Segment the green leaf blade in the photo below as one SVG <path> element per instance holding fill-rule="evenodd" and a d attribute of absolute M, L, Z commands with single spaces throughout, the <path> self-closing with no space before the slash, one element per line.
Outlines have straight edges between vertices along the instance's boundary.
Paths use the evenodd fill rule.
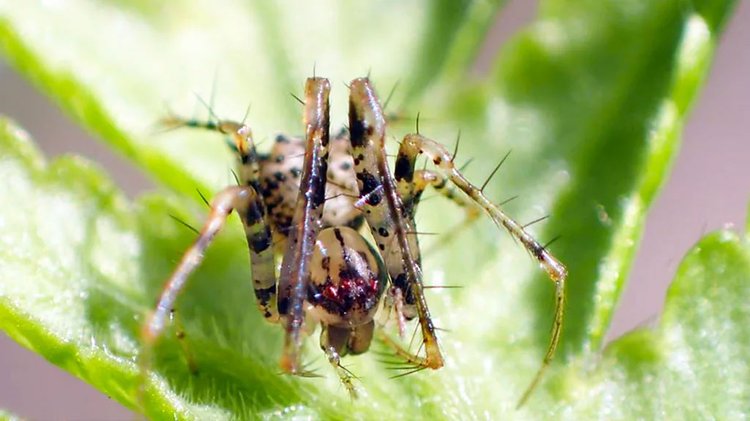
<path fill-rule="evenodd" d="M 699 14 L 678 1 L 652 3 L 647 6 L 636 2 L 585 2 L 578 5 L 550 1 L 542 4 L 539 21 L 508 45 L 495 75 L 498 96 L 508 114 L 495 137 L 515 139 L 508 142 L 511 146 L 536 138 L 535 161 L 521 163 L 523 169 L 552 185 L 565 174 L 545 230 L 548 237 L 561 236 L 552 249 L 569 267 L 567 319 L 562 348 L 564 352 L 600 348 L 640 239 L 646 211 L 664 180 L 679 146 L 679 136 L 687 112 L 705 75 L 721 26 L 713 26 Z M 534 295 L 540 309 L 550 309 L 550 288 L 538 281 Z M 540 311 L 536 325 L 540 344 L 546 344 L 547 311 Z M 715 2 L 717 13 L 721 6 L 727 14 L 734 2 Z M 563 158 L 564 163 L 551 168 L 549 160 Z"/>
<path fill-rule="evenodd" d="M 121 248 L 117 260 L 122 263 L 134 240 L 126 233 L 129 223 L 111 213 L 123 212 L 124 200 L 112 184 L 103 179 L 100 171 L 76 158 L 63 158 L 47 168 L 25 133 L 3 118 L 0 122 L 0 172 L 4 178 L 13 182 L 2 185 L 2 197 L 13 198 L 15 206 L 3 206 L 2 225 L 3 262 L 0 281 L 0 322 L 4 331 L 23 345 L 43 355 L 49 360 L 94 384 L 121 402 L 133 404 L 132 393 L 125 385 L 132 385 L 135 377 L 133 361 L 123 355 L 124 349 L 132 354 L 139 347 L 120 325 L 95 326 L 87 316 L 92 291 L 111 295 L 132 316 L 127 297 L 134 295 L 132 290 L 106 290 L 110 278 L 103 273 L 124 269 L 123 278 L 133 274 L 132 268 L 110 268 L 110 263 L 92 256 L 91 243 L 109 242 Z M 102 329 L 110 329 L 106 337 L 117 342 L 103 342 Z"/>
<path fill-rule="evenodd" d="M 750 277 L 750 253 L 746 240 L 741 240 L 734 232 L 722 231 L 708 235 L 698 242 L 681 263 L 667 297 L 664 314 L 658 328 L 650 329 L 644 328 L 630 333 L 609 345 L 596 369 L 583 368 L 591 361 L 580 360 L 576 370 L 569 370 L 567 381 L 569 395 L 563 399 L 559 408 L 560 413 L 583 414 L 590 418 L 602 417 L 625 418 L 652 417 L 659 414 L 676 418 L 743 418 L 749 409 L 750 388 L 746 380 L 750 373 L 743 357 L 750 349 L 750 312 L 744 304 Z"/>

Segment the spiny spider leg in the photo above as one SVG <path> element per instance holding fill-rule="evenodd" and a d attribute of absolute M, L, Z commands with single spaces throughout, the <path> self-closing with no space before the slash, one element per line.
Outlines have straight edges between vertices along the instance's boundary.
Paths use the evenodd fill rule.
<path fill-rule="evenodd" d="M 483 208 L 496 223 L 502 226 L 512 235 L 521 242 L 524 246 L 537 260 L 553 281 L 558 282 L 563 282 L 568 274 L 564 265 L 548 252 L 540 243 L 524 230 L 522 226 L 508 216 L 486 197 L 481 190 L 470 183 L 455 167 L 449 152 L 440 144 L 419 134 L 409 134 L 404 139 L 399 150 L 396 163 L 396 177 L 408 178 L 408 175 L 398 174 L 404 171 L 413 171 L 414 162 L 419 154 L 424 153 L 430 158 L 437 167 L 444 171 L 449 180 L 465 193 L 478 205 Z"/>
<path fill-rule="evenodd" d="M 403 293 L 401 289 L 394 287 L 388 288 L 386 299 L 384 303 L 384 307 L 385 313 L 379 322 L 381 327 L 385 327 L 390 317 L 394 317 L 397 325 L 399 337 L 403 339 L 405 335 L 407 322 L 404 313 L 404 308 L 403 310 L 404 302 Z"/>
<path fill-rule="evenodd" d="M 466 213 L 464 221 L 447 233 L 441 235 L 436 245 L 445 244 L 463 228 L 467 227 L 475 221 L 482 212 L 477 205 L 463 194 L 458 192 L 457 188 L 453 185 L 448 183 L 444 175 L 430 170 L 419 170 L 410 172 L 411 177 L 408 181 L 403 178 L 396 177 L 397 186 L 404 208 L 404 217 L 410 221 L 412 226 L 416 226 L 414 218 L 421 197 L 424 191 L 428 186 L 432 186 L 436 191 L 459 206 L 465 209 Z M 385 307 L 389 315 L 393 312 L 398 326 L 399 337 L 403 338 L 405 330 L 404 302 L 404 294 L 400 288 L 394 287 L 389 290 Z M 420 262 L 420 250 L 417 237 L 414 237 L 417 244 L 417 261 Z M 402 349 L 396 349 L 397 354 L 403 354 Z M 382 188 L 374 191 L 381 192 Z"/>
<path fill-rule="evenodd" d="M 260 193 L 259 176 L 260 178 L 260 168 L 258 156 L 252 136 L 252 132 L 248 126 L 244 124 L 228 120 L 208 121 L 204 121 L 192 119 L 185 119 L 172 115 L 162 120 L 161 123 L 168 128 L 172 128 L 187 127 L 204 129 L 224 134 L 230 137 L 231 141 L 228 146 L 237 154 L 240 164 L 240 171 L 239 178 L 242 184 L 252 185 Z"/>
<path fill-rule="evenodd" d="M 261 192 L 260 179 L 260 163 L 250 127 L 245 124 L 228 120 L 204 121 L 193 119 L 185 119 L 171 115 L 160 122 L 170 128 L 177 128 L 181 127 L 198 128 L 216 132 L 229 136 L 230 140 L 229 146 L 237 155 L 240 172 L 238 176 L 240 184 L 252 187 L 257 192 Z M 251 229 L 259 231 L 251 233 L 249 226 L 245 226 L 247 239 L 250 246 L 250 253 L 254 290 L 259 310 L 266 320 L 272 323 L 278 322 L 276 279 L 273 251 L 264 243 L 272 237 L 270 226 L 265 222 Z M 261 199 L 257 197 L 255 207 L 261 211 L 261 220 L 265 215 L 265 207 Z M 255 238 L 258 243 L 252 243 L 250 238 Z"/>
<path fill-rule="evenodd" d="M 348 350 L 355 354 L 365 352 L 368 348 L 374 333 L 375 322 L 371 321 L 370 322 L 356 327 L 353 331 L 347 328 L 323 325 L 320 340 L 320 344 L 327 357 L 329 362 L 333 367 L 352 398 L 357 398 L 358 394 L 353 382 L 356 377 L 353 373 L 341 364 L 341 357 L 343 356 L 338 350 Z"/>
<path fill-rule="evenodd" d="M 391 348 L 395 353 L 397 357 L 402 359 L 405 364 L 410 367 L 427 367 L 427 364 L 424 358 L 409 351 L 402 346 L 389 335 L 383 328 L 378 331 L 378 336 L 383 343 Z"/>
<path fill-rule="evenodd" d="M 304 112 L 305 138 L 305 153 L 301 176 L 300 188 L 287 246 L 282 263 L 279 280 L 279 311 L 284 316 L 285 340 L 280 364 L 283 370 L 290 373 L 299 372 L 300 349 L 302 344 L 302 330 L 305 317 L 305 301 L 310 270 L 309 266 L 323 213 L 328 165 L 329 123 L 329 102 L 330 84 L 328 80 L 323 78 L 308 78 L 305 87 L 305 108 Z"/>
<path fill-rule="evenodd" d="M 448 179 L 442 174 L 429 170 L 421 170 L 413 171 L 413 167 L 410 171 L 398 171 L 394 174 L 402 200 L 404 204 L 405 214 L 411 220 L 413 225 L 417 207 L 425 189 L 430 186 L 440 194 L 465 210 L 465 219 L 457 226 L 440 235 L 436 245 L 445 244 L 455 237 L 462 229 L 471 225 L 481 214 L 480 208 L 463 194 L 458 192 L 457 186 L 448 183 Z M 404 177 L 410 176 L 409 181 Z"/>
<path fill-rule="evenodd" d="M 542 245 L 519 224 L 508 216 L 485 196 L 480 188 L 475 187 L 455 168 L 451 153 L 444 147 L 438 143 L 419 134 L 408 134 L 401 143 L 396 162 L 395 178 L 408 180 L 413 178 L 414 166 L 417 156 L 423 153 L 441 170 L 445 173 L 446 177 L 465 193 L 478 205 L 483 208 L 493 221 L 498 225 L 503 227 L 515 238 L 520 241 L 525 248 L 538 262 L 555 284 L 555 305 L 554 318 L 549 345 L 541 366 L 531 383 L 523 394 L 518 404 L 519 408 L 524 403 L 541 379 L 544 372 L 552 360 L 560 338 L 564 313 L 565 289 L 565 281 L 567 277 L 567 270 L 564 265 L 548 252 L 546 248 Z"/>
<path fill-rule="evenodd" d="M 237 211 L 244 225 L 248 244 L 251 251 L 253 275 L 257 280 L 255 284 L 256 294 L 261 311 L 270 321 L 278 318 L 275 306 L 275 282 L 273 276 L 273 262 L 270 230 L 263 219 L 264 211 L 261 196 L 250 186 L 231 186 L 217 194 L 211 204 L 211 211 L 200 235 L 185 253 L 164 287 L 157 303 L 156 308 L 149 316 L 143 327 L 142 336 L 147 352 L 162 335 L 177 298 L 189 276 L 203 260 L 205 251 L 221 228 L 232 211 Z M 270 273 L 271 279 L 258 279 L 262 273 Z"/>
<path fill-rule="evenodd" d="M 404 311 L 409 318 L 418 315 L 425 347 L 424 366 L 435 369 L 442 367 L 444 363 L 433 324 L 424 295 L 416 234 L 410 219 L 404 216 L 404 207 L 388 166 L 384 141 L 386 121 L 378 99 L 368 79 L 361 78 L 351 81 L 350 88 L 349 129 L 355 170 L 361 197 L 367 197 L 364 207 L 365 218 L 383 256 L 391 279 L 395 287 L 401 289 L 404 296 Z M 382 194 L 371 194 L 374 190 L 382 188 Z M 390 235 L 395 236 L 396 241 L 391 241 Z"/>

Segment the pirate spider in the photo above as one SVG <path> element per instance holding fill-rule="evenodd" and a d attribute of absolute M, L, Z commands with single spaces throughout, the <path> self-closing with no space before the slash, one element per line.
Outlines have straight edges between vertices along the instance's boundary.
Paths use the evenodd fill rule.
<path fill-rule="evenodd" d="M 270 154 L 257 154 L 249 126 L 229 121 L 201 121 L 170 118 L 167 124 L 173 127 L 199 127 L 228 135 L 240 162 L 238 184 L 224 189 L 212 200 L 210 214 L 193 245 L 187 250 L 163 288 L 157 304 L 142 328 L 145 346 L 150 347 L 161 337 L 178 295 L 231 212 L 236 211 L 243 223 L 250 254 L 253 284 L 259 310 L 267 321 L 283 325 L 285 336 L 280 365 L 285 373 L 307 375 L 300 362 L 302 340 L 318 322 L 322 327 L 320 345 L 345 387 L 355 394 L 351 373 L 340 364 L 341 356 L 367 352 L 374 335 L 375 313 L 380 305 L 395 313 L 402 334 L 404 321 L 418 317 L 424 354 L 409 352 L 384 333 L 380 337 L 400 357 L 417 369 L 443 367 L 444 361 L 424 294 L 420 253 L 413 218 L 422 193 L 429 185 L 463 207 L 483 209 L 497 225 L 505 228 L 534 257 L 556 285 L 554 321 L 550 341 L 540 369 L 524 393 L 519 405 L 530 395 L 554 355 L 562 327 L 566 268 L 522 227 L 490 201 L 455 168 L 452 155 L 442 145 L 417 133 L 407 135 L 399 147 L 393 176 L 388 166 L 384 144 L 386 121 L 379 101 L 367 77 L 356 79 L 350 83 L 349 129 L 329 139 L 329 80 L 315 76 L 306 80 L 304 102 L 305 139 L 278 136 Z M 424 153 L 439 170 L 415 170 L 415 160 Z M 377 246 L 370 245 L 357 230 L 366 221 Z M 277 276 L 275 255 L 284 253 Z"/>

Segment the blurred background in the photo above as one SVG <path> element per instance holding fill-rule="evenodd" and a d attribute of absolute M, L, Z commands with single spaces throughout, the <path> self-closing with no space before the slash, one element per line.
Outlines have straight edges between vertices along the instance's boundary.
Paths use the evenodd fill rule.
<path fill-rule="evenodd" d="M 684 129 L 682 149 L 674 165 L 671 176 L 650 211 L 642 243 L 608 336 L 610 340 L 635 327 L 650 324 L 658 320 L 666 290 L 683 255 L 705 233 L 724 227 L 732 227 L 739 232 L 743 230 L 750 191 L 750 142 L 745 141 L 750 127 L 750 2 L 738 2 L 736 12 L 727 26 L 717 51 L 710 75 Z M 91 387 L 21 347 L 0 332 L 0 407 L 28 419 L 88 419 L 105 420 L 134 419 L 133 414 Z M 129 164 L 86 134 L 0 60 L 0 114 L 8 115 L 27 129 L 49 158 L 64 153 L 76 153 L 98 161 L 125 190 L 132 197 L 154 185 Z M 490 32 L 476 65 L 475 74 L 485 73 L 501 45 L 515 32 L 533 19 L 537 2 L 516 0 L 508 3 Z"/>

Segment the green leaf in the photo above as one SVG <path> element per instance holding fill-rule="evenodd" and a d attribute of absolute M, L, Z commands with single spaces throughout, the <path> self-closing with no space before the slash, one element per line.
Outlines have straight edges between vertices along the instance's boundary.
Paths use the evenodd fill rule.
<path fill-rule="evenodd" d="M 403 417 L 475 418 L 504 416 L 655 414 L 671 394 L 676 410 L 725 414 L 742 407 L 741 394 L 720 404 L 717 395 L 703 398 L 685 384 L 685 367 L 709 387 L 714 359 L 679 329 L 705 329 L 721 324 L 745 342 L 724 334 L 715 339 L 729 350 L 747 342 L 747 313 L 732 314 L 728 323 L 720 305 L 695 323 L 684 311 L 710 282 L 709 263 L 746 255 L 738 240 L 706 240 L 711 260 L 686 260 L 685 267 L 703 267 L 706 272 L 683 270 L 671 295 L 660 331 L 633 333 L 610 347 L 598 365 L 594 363 L 641 234 L 645 212 L 667 173 L 686 113 L 706 73 L 719 31 L 734 2 L 542 1 L 538 19 L 505 46 L 489 79 L 472 82 L 465 76 L 498 2 L 440 2 L 352 5 L 348 3 L 194 2 L 163 8 L 148 2 L 80 2 L 61 11 L 53 1 L 44 5 L 0 1 L 0 47 L 12 64 L 45 90 L 76 119 L 172 190 L 128 203 L 100 171 L 73 157 L 45 165 L 20 131 L 5 121 L 0 126 L 0 176 L 11 181 L 0 186 L 0 197 L 13 198 L 14 205 L 0 208 L 2 264 L 0 271 L 0 326 L 19 342 L 88 381 L 122 403 L 155 418 L 288 417 L 293 416 L 374 418 L 396 413 Z M 451 330 L 441 337 L 448 363 L 444 369 L 393 380 L 372 354 L 346 359 L 368 397 L 351 402 L 310 339 L 308 356 L 326 378 L 300 379 L 277 375 L 281 331 L 255 315 L 245 241 L 235 220 L 218 239 L 177 304 L 188 347 L 200 370 L 197 376 L 190 375 L 181 346 L 169 338 L 158 348 L 153 373 L 139 405 L 138 331 L 168 273 L 194 235 L 169 217 L 174 215 L 198 226 L 202 217 L 194 190 L 216 191 L 230 182 L 231 157 L 215 136 L 187 131 L 156 134 L 153 123 L 164 114 L 164 100 L 179 114 L 193 117 L 191 91 L 210 99 L 210 83 L 217 74 L 216 114 L 239 119 L 251 99 L 249 118 L 258 139 L 271 138 L 277 129 L 299 133 L 299 107 L 286 93 L 297 92 L 312 70 L 333 80 L 333 121 L 343 122 L 347 95 L 341 83 L 371 70 L 383 96 L 400 79 L 395 101 L 408 116 L 422 110 L 421 132 L 449 145 L 461 128 L 459 163 L 477 157 L 466 173 L 479 185 L 509 148 L 514 155 L 485 191 L 494 198 L 522 196 L 504 208 L 522 223 L 552 212 L 545 229 L 531 228 L 542 238 L 563 235 L 551 248 L 569 267 L 567 318 L 558 363 L 522 412 L 513 412 L 515 403 L 538 367 L 548 339 L 553 287 L 510 239 L 485 220 L 456 236 L 449 246 L 425 240 L 424 274 L 429 283 L 464 286 L 459 290 L 431 291 L 428 298 L 437 325 Z M 444 232 L 461 220 L 461 213 L 438 199 L 424 202 L 419 212 L 419 230 Z M 731 298 L 732 284 L 720 284 L 716 299 Z M 393 134 L 402 135 L 412 128 L 394 127 Z M 686 398 L 696 406 L 676 407 Z M 743 263 L 732 276 L 745 276 Z M 621 399 L 638 395 L 637 405 Z"/>
<path fill-rule="evenodd" d="M 750 290 L 750 250 L 746 239 L 741 239 L 730 230 L 707 235 L 689 252 L 679 267 L 674 281 L 669 290 L 663 316 L 659 328 L 632 332 L 609 346 L 594 370 L 577 367 L 569 370 L 570 377 L 565 380 L 566 398 L 559 410 L 563 412 L 589 414 L 589 418 L 601 417 L 620 419 L 650 418 L 657 414 L 665 414 L 674 419 L 696 418 L 739 419 L 745 417 L 750 409 L 750 385 L 747 381 L 750 370 L 744 358 L 750 350 L 750 310 L 745 302 Z"/>

